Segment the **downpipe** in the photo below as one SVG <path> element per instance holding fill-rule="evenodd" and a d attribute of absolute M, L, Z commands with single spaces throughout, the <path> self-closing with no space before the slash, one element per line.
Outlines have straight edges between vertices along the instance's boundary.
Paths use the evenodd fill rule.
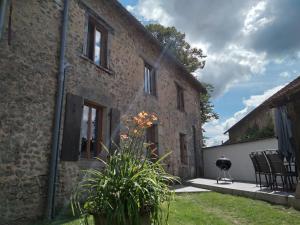
<path fill-rule="evenodd" d="M 64 0 L 64 5 L 62 22 L 61 35 L 61 39 L 59 69 L 57 91 L 55 110 L 55 114 L 53 131 L 52 142 L 51 157 L 49 173 L 48 190 L 47 208 L 46 215 L 49 220 L 53 219 L 54 215 L 55 201 L 55 196 L 57 177 L 57 172 L 59 156 L 60 131 L 62 114 L 63 96 L 64 96 L 65 72 L 66 63 L 65 60 L 66 45 L 68 22 L 69 0 Z"/>

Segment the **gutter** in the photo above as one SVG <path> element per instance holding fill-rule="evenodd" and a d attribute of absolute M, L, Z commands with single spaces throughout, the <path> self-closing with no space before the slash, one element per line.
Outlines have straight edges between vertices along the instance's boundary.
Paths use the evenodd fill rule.
<path fill-rule="evenodd" d="M 54 215 L 55 201 L 55 194 L 57 174 L 58 162 L 59 151 L 60 135 L 60 131 L 62 112 L 63 99 L 64 95 L 65 73 L 66 64 L 65 60 L 66 44 L 68 21 L 69 0 L 64 0 L 64 4 L 61 33 L 61 37 L 60 56 L 58 80 L 57 92 L 55 110 L 55 114 L 53 132 L 52 141 L 51 158 L 49 172 L 48 192 L 47 211 L 47 218 L 52 219 Z"/>

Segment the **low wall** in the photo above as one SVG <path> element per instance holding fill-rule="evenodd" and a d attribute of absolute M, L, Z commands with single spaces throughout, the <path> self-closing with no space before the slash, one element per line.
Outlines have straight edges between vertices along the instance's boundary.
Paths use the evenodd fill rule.
<path fill-rule="evenodd" d="M 222 156 L 224 156 L 230 159 L 232 163 L 232 168 L 228 171 L 234 180 L 249 182 L 255 182 L 255 177 L 253 165 L 249 156 L 250 152 L 260 151 L 270 149 L 278 149 L 278 142 L 276 138 L 270 138 L 272 139 L 267 139 L 250 142 L 241 143 L 204 148 L 203 151 L 204 175 L 205 178 L 210 178 L 215 179 L 217 178 L 219 169 L 215 166 L 216 159 Z"/>

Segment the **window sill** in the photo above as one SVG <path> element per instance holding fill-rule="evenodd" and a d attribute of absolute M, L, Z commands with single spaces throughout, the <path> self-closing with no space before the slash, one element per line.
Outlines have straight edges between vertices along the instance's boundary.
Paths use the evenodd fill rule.
<path fill-rule="evenodd" d="M 186 111 L 181 109 L 177 108 L 178 111 L 182 113 L 186 113 Z"/>
<path fill-rule="evenodd" d="M 146 93 L 144 90 L 144 96 L 152 98 L 158 100 L 158 96 L 156 95 L 152 95 L 154 94 Z"/>
<path fill-rule="evenodd" d="M 85 158 L 81 158 L 77 161 L 78 163 L 78 165 L 80 169 L 84 169 L 97 168 L 103 168 L 105 165 L 101 162 L 98 160 L 94 158 L 89 159 Z"/>
<path fill-rule="evenodd" d="M 81 58 L 87 61 L 95 66 L 96 66 L 96 68 L 101 70 L 111 75 L 114 75 L 114 72 L 111 70 L 107 68 L 100 65 L 95 64 L 93 61 L 86 56 L 84 55 L 80 55 Z"/>

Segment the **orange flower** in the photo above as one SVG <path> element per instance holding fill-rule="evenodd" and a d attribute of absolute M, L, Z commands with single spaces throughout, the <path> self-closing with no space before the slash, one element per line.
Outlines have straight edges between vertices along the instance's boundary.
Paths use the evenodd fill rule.
<path fill-rule="evenodd" d="M 151 116 L 153 121 L 156 121 L 158 119 L 157 116 L 156 116 L 152 114 Z"/>
<path fill-rule="evenodd" d="M 137 115 L 141 118 L 145 118 L 144 112 L 141 112 Z"/>

